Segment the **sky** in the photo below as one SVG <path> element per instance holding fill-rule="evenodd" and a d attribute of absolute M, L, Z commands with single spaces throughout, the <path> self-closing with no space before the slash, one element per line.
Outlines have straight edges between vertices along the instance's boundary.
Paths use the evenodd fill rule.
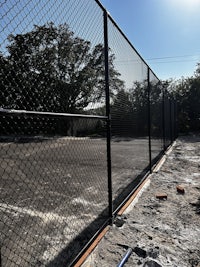
<path fill-rule="evenodd" d="M 177 78 L 192 76 L 196 68 L 197 62 L 200 62 L 200 0 L 99 0 L 139 53 L 158 77 L 163 80 L 171 78 Z M 48 22 L 54 22 L 56 26 L 57 24 L 67 23 L 76 36 L 91 41 L 93 45 L 103 42 L 103 20 L 102 11 L 94 0 L 67 0 L 63 1 L 57 0 L 5 0 L 0 5 L 0 52 L 6 54 L 7 38 L 10 33 L 15 34 L 24 33 L 32 30 L 34 25 L 43 25 Z M 122 78 L 132 83 L 128 77 L 132 77 L 131 68 L 126 59 L 130 57 L 130 51 L 124 51 L 123 58 L 121 52 L 126 45 L 116 42 L 119 41 L 118 36 L 113 36 L 108 40 L 115 42 L 112 46 L 116 48 L 115 54 L 118 62 L 116 66 L 122 74 Z M 146 71 L 136 68 L 140 73 L 134 73 L 138 78 Z"/>
<path fill-rule="evenodd" d="M 100 1 L 139 53 L 159 78 L 163 80 L 172 78 L 175 79 L 179 79 L 182 77 L 189 77 L 193 75 L 196 68 L 197 62 L 200 62 L 200 0 L 100 0 Z"/>

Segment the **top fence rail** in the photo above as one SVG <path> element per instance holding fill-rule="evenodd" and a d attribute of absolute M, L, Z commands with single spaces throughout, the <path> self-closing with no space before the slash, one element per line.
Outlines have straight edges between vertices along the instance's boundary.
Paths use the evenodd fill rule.
<path fill-rule="evenodd" d="M 135 48 L 131 42 L 125 34 L 121 29 L 119 25 L 116 23 L 114 19 L 108 11 L 101 3 L 99 0 L 95 0 L 95 1 L 100 7 L 104 12 L 106 12 L 108 17 L 112 22 L 118 30 L 123 36 L 127 42 L 132 48 L 143 62 L 151 71 L 155 76 L 158 80 L 158 78 L 154 72 L 143 58 L 138 52 L 136 48 Z"/>

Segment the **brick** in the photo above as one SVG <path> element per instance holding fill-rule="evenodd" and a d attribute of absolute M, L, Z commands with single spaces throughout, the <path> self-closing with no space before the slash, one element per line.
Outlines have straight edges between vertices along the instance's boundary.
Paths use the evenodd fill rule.
<path fill-rule="evenodd" d="M 185 193 L 185 190 L 183 186 L 179 185 L 178 184 L 176 188 L 178 193 L 183 194 Z"/>
<path fill-rule="evenodd" d="M 166 200 L 167 198 L 167 194 L 165 193 L 156 193 L 156 198 L 162 200 Z"/>

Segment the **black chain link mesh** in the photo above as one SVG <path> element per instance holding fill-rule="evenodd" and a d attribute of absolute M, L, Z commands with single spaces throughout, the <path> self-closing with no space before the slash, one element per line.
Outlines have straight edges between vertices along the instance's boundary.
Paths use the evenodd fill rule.
<path fill-rule="evenodd" d="M 20 1 L 7 1 L 1 4 L 1 52 L 0 56 L 1 64 L 1 85 L 3 89 L 0 101 L 1 107 L 11 109 L 75 113 L 93 113 L 93 110 L 105 103 L 104 72 L 103 20 L 102 11 L 93 0 L 81 1 L 46 1 L 26 1 L 23 3 Z"/>
<path fill-rule="evenodd" d="M 150 100 L 150 121 L 151 127 L 150 131 L 151 139 L 151 153 L 152 161 L 154 162 L 163 150 L 164 149 L 163 138 L 163 89 L 161 83 L 155 75 L 150 71 Z"/>
<path fill-rule="evenodd" d="M 112 138 L 112 168 L 113 186 L 114 208 L 116 208 L 127 193 L 132 189 L 130 183 L 149 165 L 148 142 L 148 98 L 147 75 L 147 67 L 143 61 L 113 22 L 109 19 L 109 41 L 110 53 L 114 53 L 115 57 L 113 61 L 115 68 L 121 76 L 119 76 L 124 82 L 114 90 L 111 99 L 111 116 Z"/>
<path fill-rule="evenodd" d="M 74 119 L 69 131 L 73 132 L 74 137 L 66 136 L 47 135 L 23 136 L 24 127 L 18 125 L 21 129 L 13 129 L 12 122 L 10 127 L 9 118 L 4 117 L 4 127 L 12 132 L 16 130 L 17 134 L 1 136 L 1 150 L 0 154 L 1 160 L 1 197 L 0 210 L 2 266 L 48 266 L 53 260 L 55 266 L 60 266 L 76 256 L 77 252 L 85 245 L 85 240 L 89 240 L 106 219 L 108 215 L 106 211 L 108 195 L 107 191 L 106 154 L 106 146 L 104 122 L 100 120 L 82 119 Z M 82 239 L 70 244 L 88 225 L 92 226 L 82 235 Z M 31 127 L 34 118 L 28 116 L 24 121 L 24 125 Z M 38 118 L 37 125 L 43 127 L 43 120 Z M 64 124 L 71 124 L 68 117 Z M 59 119 L 54 119 L 53 123 L 60 123 Z M 96 224 L 92 224 L 96 219 Z M 61 254 L 62 250 L 66 252 Z"/>
<path fill-rule="evenodd" d="M 173 123 L 175 119 L 174 115 L 175 117 L 174 111 L 173 113 L 171 109 L 173 108 L 174 104 L 174 103 L 173 99 L 170 99 L 169 96 L 165 96 L 164 103 L 164 111 L 165 129 L 164 139 L 165 147 L 168 147 L 171 143 L 173 139 L 174 135 L 176 139 L 176 134 L 177 133 L 173 132 L 173 127 L 172 123 Z"/>
<path fill-rule="evenodd" d="M 106 134 L 105 121 L 101 119 L 57 116 L 52 113 L 80 113 L 84 115 L 93 114 L 105 115 L 103 12 L 93 0 L 71 1 L 43 1 L 5 1 L 1 3 L 0 22 L 1 22 L 0 73 L 1 92 L 0 99 L 1 117 L 0 115 L 1 130 L 0 135 L 1 157 L 0 172 L 1 176 L 0 231 L 2 266 L 63 266 L 70 262 L 92 237 L 108 218 L 107 208 L 108 202 L 106 159 Z M 21 113 L 20 110 L 39 112 L 49 112 L 53 115 Z M 15 110 L 7 113 L 5 110 Z M 81 238 L 77 239 L 81 232 Z"/>
<path fill-rule="evenodd" d="M 109 79 L 111 118 L 112 183 L 114 210 L 119 206 L 135 186 L 135 181 L 149 170 L 150 153 L 154 162 L 163 150 L 163 146 L 168 147 L 176 136 L 176 105 L 167 95 L 162 99 L 162 88 L 160 82 L 132 46 L 111 18 L 107 15 L 108 23 L 108 62 L 105 62 L 104 52 L 104 22 L 105 11 L 99 6 L 98 1 L 90 0 L 24 0 L 7 0 L 0 3 L 0 146 L 0 195 L 0 236 L 1 262 L 2 267 L 55 266 L 70 266 L 77 256 L 94 236 L 112 217 L 108 210 L 110 192 L 108 188 L 109 177 L 107 173 L 108 139 L 108 122 L 109 114 L 106 114 L 105 73 L 105 63 L 109 66 Z M 151 139 L 151 151 L 149 151 L 149 132 Z"/>

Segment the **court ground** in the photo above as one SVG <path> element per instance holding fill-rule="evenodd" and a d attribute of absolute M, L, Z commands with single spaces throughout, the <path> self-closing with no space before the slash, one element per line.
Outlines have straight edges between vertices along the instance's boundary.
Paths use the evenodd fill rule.
<path fill-rule="evenodd" d="M 44 138 L 38 137 L 33 139 L 28 138 L 14 139 L 2 139 L 0 143 L 0 154 L 1 164 L 0 173 L 1 177 L 0 188 L 1 195 L 0 208 L 0 233 L 2 266 L 6 267 L 19 266 L 53 266 L 61 251 L 65 251 L 64 259 L 71 258 L 80 250 L 81 242 L 88 238 L 87 234 L 71 249 L 70 245 L 85 228 L 98 218 L 94 230 L 103 223 L 107 215 L 108 197 L 107 166 L 106 140 L 102 138 Z M 112 164 L 113 196 L 114 200 L 136 177 L 148 164 L 148 138 L 132 139 L 116 139 L 112 140 Z M 158 155 L 161 145 L 160 140 L 152 140 L 153 155 Z"/>

